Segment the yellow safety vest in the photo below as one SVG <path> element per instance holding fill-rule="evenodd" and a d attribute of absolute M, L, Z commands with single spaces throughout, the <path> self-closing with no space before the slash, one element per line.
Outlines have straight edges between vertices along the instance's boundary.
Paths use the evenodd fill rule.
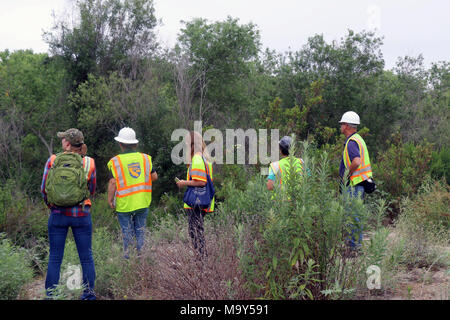
<path fill-rule="evenodd" d="M 205 167 L 206 170 L 203 170 L 204 164 L 203 160 L 201 155 L 195 154 L 193 158 L 192 157 L 192 162 L 189 166 L 187 170 L 187 176 L 186 180 L 192 180 L 207 181 L 206 175 L 209 174 L 211 180 L 213 183 L 213 168 L 212 163 L 206 161 L 208 168 Z M 204 211 L 210 213 L 214 211 L 215 202 L 215 198 L 214 196 L 208 209 L 201 209 Z M 186 209 L 192 209 L 185 202 L 183 208 Z"/>
<path fill-rule="evenodd" d="M 290 162 L 289 157 L 286 157 L 276 162 L 271 163 L 270 166 L 272 170 L 275 175 L 280 186 L 282 186 L 283 182 L 283 180 L 286 176 L 286 175 L 290 168 Z M 297 172 L 303 173 L 303 160 L 300 158 L 295 158 L 294 163 L 296 167 Z"/>
<path fill-rule="evenodd" d="M 345 145 L 343 153 L 343 161 L 346 169 L 348 169 L 351 163 L 348 151 L 348 144 L 350 140 L 355 141 L 358 145 L 361 158 L 361 163 L 358 168 L 354 171 L 350 177 L 350 185 L 353 186 L 357 185 L 359 183 L 372 177 L 372 170 L 368 150 L 364 140 L 359 134 L 355 133 L 348 139 Z"/>
<path fill-rule="evenodd" d="M 108 167 L 111 171 L 116 181 L 116 212 L 129 212 L 149 207 L 151 200 L 152 184 L 151 175 L 152 167 L 151 156 L 143 153 L 135 152 L 117 155 L 108 162 Z"/>

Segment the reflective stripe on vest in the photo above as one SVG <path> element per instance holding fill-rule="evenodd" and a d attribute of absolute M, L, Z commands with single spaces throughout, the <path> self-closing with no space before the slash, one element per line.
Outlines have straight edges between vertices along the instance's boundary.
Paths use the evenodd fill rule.
<path fill-rule="evenodd" d="M 117 184 L 116 193 L 116 197 L 119 198 L 125 197 L 134 194 L 142 192 L 152 192 L 152 182 L 150 174 L 150 168 L 151 166 L 149 158 L 144 154 L 140 153 L 143 159 L 144 175 L 144 182 L 139 183 L 135 184 L 128 184 L 125 175 L 125 169 L 122 162 L 121 156 L 119 155 L 111 159 L 113 164 L 113 168 Z"/>
<path fill-rule="evenodd" d="M 270 164 L 270 165 L 274 174 L 276 177 L 280 185 L 282 184 L 282 170 L 280 166 L 279 161 L 277 161 Z"/>
<path fill-rule="evenodd" d="M 365 142 L 360 135 L 356 133 L 349 138 L 346 143 L 343 154 L 343 161 L 346 169 L 348 169 L 351 163 L 349 156 L 348 149 L 348 144 L 351 140 L 355 141 L 358 145 L 359 150 L 361 158 L 361 163 L 358 168 L 354 171 L 350 177 L 351 185 L 353 186 L 359 183 L 368 179 L 372 176 L 372 170 L 368 150 Z"/>
<path fill-rule="evenodd" d="M 270 164 L 271 168 L 277 179 L 280 186 L 282 185 L 283 181 L 283 172 L 290 166 L 289 157 L 285 157 L 287 158 L 284 158 L 279 161 L 274 162 Z M 299 168 L 301 173 L 303 170 L 303 160 L 300 158 L 295 158 L 295 163 L 293 164 L 299 164 Z"/>
<path fill-rule="evenodd" d="M 206 180 L 207 180 L 207 175 L 209 175 L 211 180 L 212 181 L 213 181 L 212 172 L 212 165 L 203 157 L 202 157 L 205 164 L 206 164 L 205 167 L 206 171 L 201 169 L 195 169 L 195 170 L 191 168 L 191 164 L 189 167 L 188 174 L 188 180 L 192 180 L 192 178 L 202 178 Z"/>

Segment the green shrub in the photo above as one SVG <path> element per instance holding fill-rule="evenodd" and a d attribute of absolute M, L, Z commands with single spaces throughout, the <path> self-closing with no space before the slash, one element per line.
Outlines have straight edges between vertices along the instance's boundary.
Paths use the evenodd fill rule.
<path fill-rule="evenodd" d="M 450 240 L 450 216 L 448 213 L 448 208 L 450 204 L 450 195 L 448 185 L 434 181 L 425 181 L 416 196 L 403 199 L 401 206 L 401 213 L 396 224 L 396 229 L 400 238 L 404 239 L 404 252 L 403 263 L 410 267 L 428 267 L 433 264 L 440 265 L 446 265 L 445 259 L 449 259 L 445 249 Z"/>
<path fill-rule="evenodd" d="M 409 215 L 415 220 L 417 224 L 423 225 L 425 229 L 430 228 L 436 228 L 441 229 L 444 231 L 448 231 L 450 227 L 450 216 L 449 212 L 450 202 L 450 186 L 444 182 L 425 180 L 423 184 L 419 190 L 418 194 L 413 197 L 411 211 L 409 211 Z"/>
<path fill-rule="evenodd" d="M 110 208 L 107 199 L 107 193 L 103 193 L 96 196 L 92 201 L 91 214 L 93 226 L 93 229 L 100 228 L 105 228 L 112 232 L 116 232 L 120 230 L 120 226 L 117 220 L 117 217 L 113 209 Z"/>
<path fill-rule="evenodd" d="M 335 183 L 330 179 L 330 168 L 326 153 L 322 153 L 319 158 L 309 156 L 308 144 L 304 142 L 302 156 L 310 173 L 301 177 L 293 170 L 283 183 L 285 187 L 281 190 L 277 187 L 274 194 L 266 190 L 266 180 L 258 176 L 248 182 L 246 190 L 242 192 L 236 191 L 231 186 L 228 195 L 220 209 L 218 215 L 225 218 L 232 216 L 235 221 L 241 222 L 242 226 L 236 226 L 237 234 L 245 234 L 241 241 L 241 266 L 247 279 L 247 284 L 257 296 L 272 299 L 309 299 L 326 298 L 323 292 L 336 288 L 336 279 L 340 278 L 338 286 L 347 292 L 356 285 L 355 278 L 337 277 L 337 272 L 346 268 L 348 275 L 360 270 L 352 267 L 345 255 L 347 250 L 344 244 L 346 236 L 350 231 L 354 215 L 358 215 L 362 224 L 366 224 L 368 212 L 360 199 L 350 199 L 346 196 L 339 197 L 336 193 Z"/>
<path fill-rule="evenodd" d="M 47 229 L 48 215 L 49 211 L 41 199 L 31 199 L 22 191 L 17 188 L 12 180 L 10 180 L 4 187 L 0 187 L 0 232 L 5 232 L 10 240 L 16 245 L 27 248 L 32 248 L 38 239 L 42 238 L 47 236 Z"/>
<path fill-rule="evenodd" d="M 92 249 L 96 273 L 95 292 L 99 297 L 123 299 L 123 292 L 125 292 L 135 285 L 136 276 L 132 269 L 136 267 L 136 257 L 132 256 L 129 260 L 123 259 L 123 253 L 122 240 L 118 234 L 110 232 L 107 228 L 96 228 L 92 237 Z M 69 237 L 66 244 L 64 257 L 61 270 L 67 269 L 69 265 L 80 265 L 77 249 L 73 237 Z M 73 295 L 74 298 L 78 300 L 78 296 Z"/>
<path fill-rule="evenodd" d="M 147 226 L 151 228 L 155 227 L 157 225 L 162 221 L 166 219 L 176 218 L 180 214 L 184 212 L 182 199 L 184 190 L 174 195 L 173 194 L 165 193 L 161 196 L 158 206 L 151 204 L 149 214 L 147 218 Z"/>
<path fill-rule="evenodd" d="M 379 188 L 387 198 L 387 202 L 391 204 L 393 217 L 398 216 L 401 197 L 410 196 L 416 193 L 426 177 L 430 175 L 431 169 L 432 150 L 433 150 L 432 144 L 425 142 L 419 145 L 415 145 L 411 142 L 404 143 L 401 138 L 400 134 L 394 134 L 388 144 L 389 147 L 378 155 L 377 161 L 373 166 L 374 176 L 378 183 Z"/>
<path fill-rule="evenodd" d="M 447 184 L 450 184 L 450 148 L 444 148 L 439 151 L 433 151 L 432 156 L 431 170 L 431 174 L 434 179 L 439 179 L 444 177 Z"/>
<path fill-rule="evenodd" d="M 16 299 L 21 287 L 33 279 L 33 270 L 30 265 L 30 263 L 24 250 L 12 245 L 8 239 L 5 239 L 3 234 L 0 234 L 0 299 L 5 300 Z"/>

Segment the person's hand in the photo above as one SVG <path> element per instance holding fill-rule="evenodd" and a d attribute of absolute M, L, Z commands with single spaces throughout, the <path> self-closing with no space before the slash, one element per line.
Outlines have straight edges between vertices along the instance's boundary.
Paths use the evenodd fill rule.
<path fill-rule="evenodd" d="M 114 205 L 113 201 L 108 201 L 108 203 L 110 207 L 110 208 L 114 210 L 115 209 L 115 205 Z"/>
<path fill-rule="evenodd" d="M 179 189 L 180 188 L 187 186 L 187 181 L 185 180 L 181 180 L 176 183 Z"/>

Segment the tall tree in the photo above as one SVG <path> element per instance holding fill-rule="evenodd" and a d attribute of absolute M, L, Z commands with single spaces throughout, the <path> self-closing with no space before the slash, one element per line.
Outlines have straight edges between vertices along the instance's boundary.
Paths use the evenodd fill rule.
<path fill-rule="evenodd" d="M 397 118 L 397 107 L 392 96 L 383 100 L 384 88 L 389 88 L 390 84 L 384 76 L 384 60 L 380 49 L 383 39 L 370 32 L 355 33 L 350 29 L 346 36 L 337 41 L 327 43 L 322 35 L 316 35 L 309 38 L 307 43 L 301 50 L 294 52 L 288 52 L 279 58 L 279 67 L 276 72 L 278 89 L 276 94 L 283 100 L 283 107 L 289 108 L 296 105 L 302 106 L 307 104 L 309 89 L 312 83 L 319 81 L 321 85 L 321 103 L 316 104 L 308 110 L 307 121 L 307 131 L 312 134 L 318 129 L 325 127 L 337 128 L 339 119 L 345 111 L 354 110 L 361 116 L 363 126 L 368 127 L 375 134 L 368 137 L 366 141 L 371 149 L 381 141 L 381 137 L 376 134 L 384 131 L 386 122 Z"/>
<path fill-rule="evenodd" d="M 217 123 L 228 123 L 233 112 L 244 111 L 250 100 L 246 83 L 251 70 L 251 63 L 257 60 L 260 47 L 260 37 L 255 25 L 250 23 L 241 25 L 238 20 L 229 17 L 224 21 L 210 23 L 204 19 L 195 19 L 189 22 L 185 22 L 178 39 L 178 46 L 176 50 L 179 56 L 186 56 L 190 64 L 189 75 L 196 82 L 195 95 L 199 109 L 208 107 L 215 111 L 213 116 L 221 118 Z M 199 111 L 200 116 L 203 113 Z"/>
<path fill-rule="evenodd" d="M 74 24 L 64 20 L 56 21 L 52 31 L 45 32 L 44 37 L 50 48 L 51 54 L 63 57 L 69 72 L 77 85 L 87 80 L 88 74 L 105 75 L 112 71 L 121 71 L 131 77 L 136 76 L 138 66 L 141 58 L 150 56 L 155 51 L 157 44 L 153 30 L 157 24 L 157 20 L 154 14 L 153 0 L 78 0 L 76 4 L 77 16 L 73 18 Z"/>
<path fill-rule="evenodd" d="M 398 79 L 398 95 L 401 99 L 401 104 L 402 116 L 397 123 L 400 131 L 405 141 L 411 141 L 415 143 L 419 143 L 426 138 L 429 142 L 433 142 L 439 147 L 449 147 L 448 137 L 450 133 L 448 123 L 450 116 L 450 64 L 446 62 L 433 63 L 429 71 L 425 68 L 422 55 L 415 57 L 406 56 L 399 58 L 396 66 L 394 70 Z"/>
<path fill-rule="evenodd" d="M 58 131 L 65 129 L 73 123 L 73 114 L 65 102 L 68 90 L 66 74 L 57 59 L 50 58 L 45 54 L 35 54 L 31 51 L 17 51 L 13 53 L 6 51 L 0 53 L 0 120 L 0 144 L 2 149 L 0 153 L 2 168 L 1 172 L 5 178 L 14 178 L 26 184 L 32 183 L 36 175 L 36 170 L 29 170 L 43 165 L 47 157 L 54 152 L 54 140 Z"/>

